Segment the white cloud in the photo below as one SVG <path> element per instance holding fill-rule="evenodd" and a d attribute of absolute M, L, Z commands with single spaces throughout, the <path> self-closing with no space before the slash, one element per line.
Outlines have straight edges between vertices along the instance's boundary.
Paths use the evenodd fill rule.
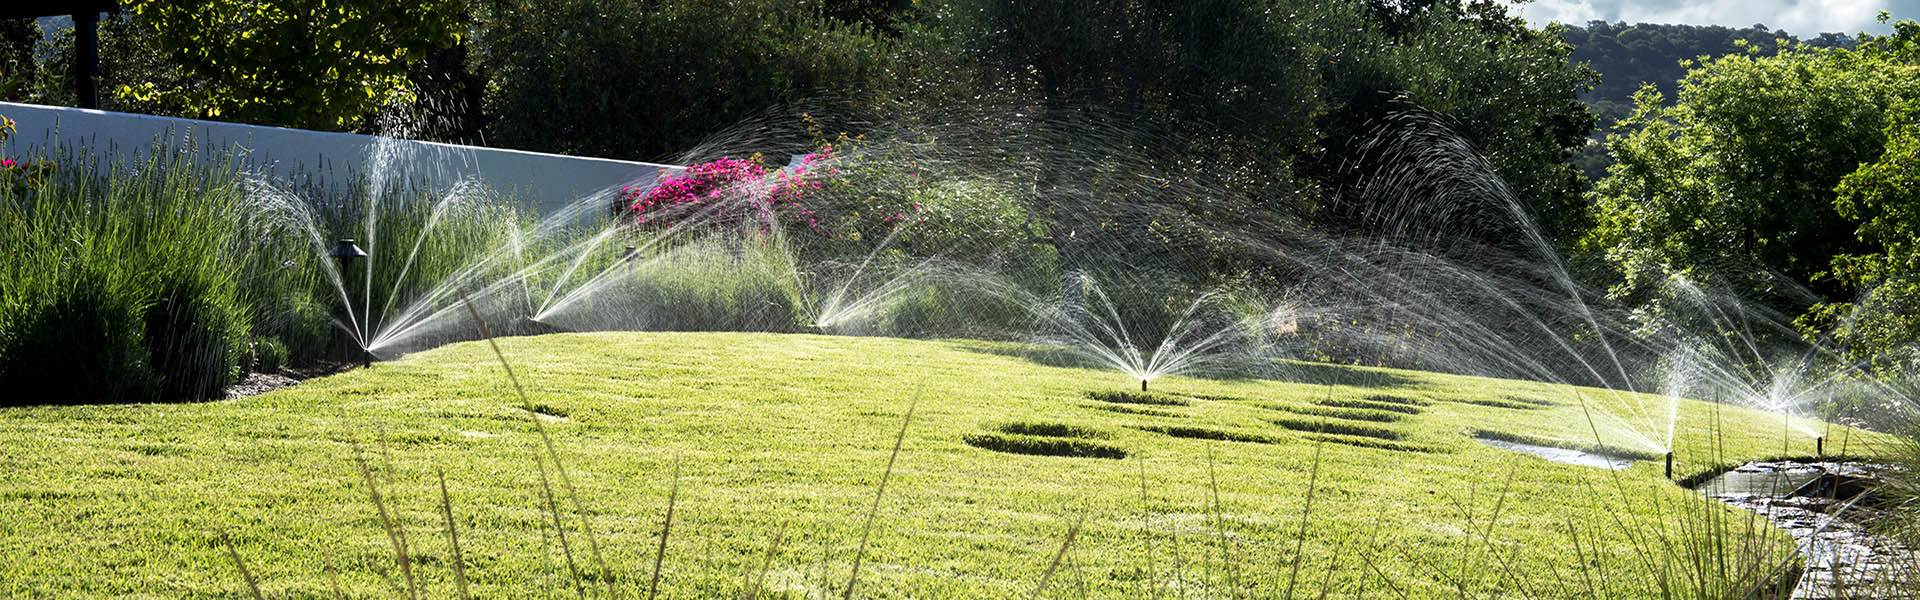
<path fill-rule="evenodd" d="M 1542 24 L 1551 21 L 1579 25 L 1591 20 L 1709 25 L 1743 28 L 1759 23 L 1805 37 L 1824 32 L 1885 32 L 1886 28 L 1875 23 L 1877 12 L 1890 10 L 1899 18 L 1920 18 L 1920 0 L 1539 0 L 1519 6 L 1520 11 L 1531 23 Z"/>

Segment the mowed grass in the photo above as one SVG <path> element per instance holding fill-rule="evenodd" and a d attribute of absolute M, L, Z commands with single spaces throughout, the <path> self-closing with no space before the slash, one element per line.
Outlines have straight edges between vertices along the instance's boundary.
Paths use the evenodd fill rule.
<path fill-rule="evenodd" d="M 577 570 L 591 595 L 646 596 L 676 469 L 679 489 L 660 575 L 660 598 L 738 597 L 766 569 L 763 593 L 776 597 L 842 597 L 853 570 L 865 523 L 909 407 L 915 408 L 872 528 L 854 596 L 898 598 L 1026 597 L 1053 570 L 1046 597 L 1272 597 L 1282 595 L 1386 598 L 1477 596 L 1495 589 L 1525 597 L 1655 597 L 1717 578 L 1702 572 L 1787 561 L 1792 549 L 1770 526 L 1668 483 L 1654 461 L 1618 473 L 1545 461 L 1475 443 L 1473 432 L 1491 431 L 1582 446 L 1628 444 L 1577 404 L 1588 395 L 1664 411 L 1668 400 L 1513 381 L 1303 364 L 1283 379 L 1168 378 L 1152 382 L 1158 402 L 1128 402 L 1112 394 L 1138 390 L 1138 382 L 1111 371 L 1044 366 L 1005 344 L 771 334 L 602 333 L 500 339 L 552 439 L 593 528 L 590 540 L 563 489 L 555 489 L 574 570 L 569 569 L 541 489 L 541 439 L 486 344 L 457 344 L 255 398 L 194 404 L 0 408 L 0 597 L 238 597 L 247 589 L 219 535 L 226 532 L 268 598 L 331 597 L 330 562 L 348 597 L 396 597 L 403 578 L 353 457 L 362 451 L 406 537 L 414 575 L 432 597 L 455 597 L 456 583 L 435 472 L 444 469 L 470 586 L 477 597 L 574 597 Z M 1675 430 L 1679 475 L 1752 457 L 1813 453 L 1813 442 L 1775 416 L 1681 401 Z M 1873 435 L 1847 433 L 1850 453 L 1871 452 Z M 1074 452 L 1074 448 L 1122 449 L 1126 458 Z M 591 543 L 604 555 L 604 576 L 591 558 Z M 1085 520 L 1058 564 L 1069 529 Z"/>

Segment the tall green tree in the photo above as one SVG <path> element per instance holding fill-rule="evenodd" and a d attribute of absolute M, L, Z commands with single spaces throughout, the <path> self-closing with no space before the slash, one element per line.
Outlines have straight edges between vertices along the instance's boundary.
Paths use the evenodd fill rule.
<path fill-rule="evenodd" d="M 1833 259 L 1833 275 L 1842 283 L 1861 290 L 1855 299 L 1830 301 L 1816 307 L 1801 322 L 1810 334 L 1831 336 L 1850 358 L 1883 369 L 1901 369 L 1911 373 L 1920 365 L 1920 237 L 1915 236 L 1920 230 L 1920 102 L 1908 97 L 1889 109 L 1883 134 L 1886 141 L 1879 156 L 1845 176 L 1836 189 L 1835 210 L 1842 217 L 1858 224 L 1854 238 L 1861 248 Z M 1859 52 L 1883 63 L 1882 69 L 1920 79 L 1920 22 L 1907 21 L 1896 24 L 1892 35 L 1868 39 Z"/>
<path fill-rule="evenodd" d="M 1725 285 L 1748 297 L 1771 296 L 1774 308 L 1797 315 L 1818 299 L 1836 301 L 1851 298 L 1852 286 L 1831 274 L 1833 257 L 1867 252 L 1871 247 L 1855 235 L 1859 222 L 1836 208 L 1836 188 L 1847 175 L 1884 154 L 1895 107 L 1920 97 L 1920 77 L 1877 44 L 1864 44 L 1858 51 L 1793 45 L 1774 56 L 1732 55 L 1706 61 L 1688 72 L 1675 105 L 1665 106 L 1658 92 L 1646 88 L 1636 98 L 1638 109 L 1607 141 L 1617 163 L 1594 189 L 1595 225 L 1582 242 L 1584 249 L 1604 258 L 1618 276 L 1614 293 L 1635 303 L 1655 302 L 1666 277 L 1675 272 Z M 1812 290 L 1814 298 L 1777 294 L 1783 288 Z"/>
<path fill-rule="evenodd" d="M 891 39 L 860 20 L 849 23 L 805 3 L 771 1 L 654 3 L 635 0 L 491 0 L 479 5 L 481 24 L 473 65 L 489 82 L 485 97 L 489 142 L 524 149 L 642 160 L 673 161 L 702 141 L 752 115 L 818 97 L 849 98 L 857 104 L 887 98 L 905 65 L 895 62 Z M 864 10 L 853 12 L 863 19 L 885 14 Z"/>
<path fill-rule="evenodd" d="M 382 105 L 409 95 L 409 65 L 425 58 L 430 50 L 457 44 L 468 31 L 461 0 L 417 0 L 399 3 L 382 0 L 133 0 L 123 4 L 173 62 L 191 76 L 187 82 L 143 81 L 121 84 L 115 91 L 120 96 L 167 106 L 192 115 L 250 123 L 330 130 L 351 130 Z"/>
<path fill-rule="evenodd" d="M 1311 143 L 1317 98 L 1302 33 L 1307 19 L 1295 19 L 1263 0 L 977 0 L 962 3 L 956 23 L 970 28 L 967 53 L 979 57 L 985 94 L 1013 104 L 1021 115 L 1008 125 L 1008 160 L 1032 165 L 1026 214 L 1035 217 L 1032 236 L 1058 256 L 1066 314 L 1077 314 L 1082 270 L 1103 263 L 1162 267 L 1181 278 L 1238 277 L 1242 272 L 1233 247 L 1185 229 L 1196 226 L 1219 233 L 1295 212 L 1298 182 L 1289 164 Z M 1117 163 L 1174 179 L 1199 180 L 1234 191 L 1225 195 L 1100 188 L 1097 181 L 1125 181 L 1129 174 L 1105 172 Z M 1079 133 L 1076 139 L 1061 139 L 1062 129 Z"/>
<path fill-rule="evenodd" d="M 1595 122 L 1590 112 L 1577 98 L 1595 82 L 1592 71 L 1567 61 L 1572 50 L 1554 29 L 1534 29 L 1507 11 L 1507 6 L 1484 0 L 1367 0 L 1357 12 L 1322 26 L 1325 55 L 1314 64 L 1326 90 L 1327 109 L 1317 119 L 1325 150 L 1306 163 L 1314 178 L 1337 190 L 1349 190 L 1384 172 L 1426 167 L 1367 151 L 1383 135 L 1396 135 L 1394 117 L 1411 111 L 1427 114 L 1481 156 L 1554 241 L 1565 243 L 1584 229 L 1583 182 L 1567 158 L 1584 143 Z M 1322 213 L 1318 221 L 1332 227 L 1367 227 L 1366 216 L 1383 212 L 1378 199 L 1350 198 Z M 1402 188 L 1446 179 L 1437 175 L 1403 179 Z M 1488 242 L 1511 236 L 1507 230 L 1474 241 Z M 1419 196 L 1431 190 L 1403 189 L 1399 192 Z"/>
<path fill-rule="evenodd" d="M 26 18 L 0 19 L 0 98 L 16 102 L 22 101 L 31 91 L 37 75 L 37 65 L 34 54 L 36 44 L 42 36 L 42 30 L 34 19 Z"/>

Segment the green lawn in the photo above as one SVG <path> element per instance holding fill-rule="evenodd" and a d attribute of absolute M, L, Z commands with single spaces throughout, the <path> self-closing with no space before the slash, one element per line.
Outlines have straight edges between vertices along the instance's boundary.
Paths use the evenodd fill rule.
<path fill-rule="evenodd" d="M 660 582 L 662 598 L 739 596 L 783 527 L 764 588 L 785 597 L 840 596 L 850 577 L 867 515 L 909 405 L 916 408 L 875 519 L 855 595 L 866 597 L 1027 597 L 1044 577 L 1076 522 L 1085 520 L 1044 595 L 1070 597 L 1275 597 L 1291 586 L 1299 597 L 1478 597 L 1498 588 L 1520 597 L 1651 597 L 1718 578 L 1714 560 L 1777 562 L 1792 554 L 1769 527 L 1666 482 L 1656 460 L 1617 473 L 1555 463 L 1475 443 L 1475 430 L 1593 445 L 1594 432 L 1572 389 L 1535 383 L 1301 364 L 1289 380 L 1167 378 L 1153 387 L 1188 406 L 1097 401 L 1088 393 L 1137 391 L 1138 383 L 1114 372 L 1045 365 L 1020 347 L 990 343 L 762 334 L 562 334 L 501 340 L 590 516 L 591 541 L 559 489 L 567 543 L 581 570 L 597 573 L 588 546 L 598 544 L 610 576 L 587 579 L 603 595 L 609 579 L 621 596 L 645 596 L 676 466 L 682 474 Z M 541 492 L 540 437 L 485 343 L 449 346 L 256 398 L 208 403 L 0 409 L 0 595 L 11 597 L 240 597 L 246 585 L 217 532 L 227 531 L 267 598 L 330 597 L 329 559 L 349 597 L 395 597 L 396 561 L 353 456 L 359 444 L 406 536 L 416 576 L 432 597 L 458 597 L 435 471 L 445 469 L 468 578 L 477 597 L 575 597 Z M 1784 432 L 1780 417 L 1682 401 L 1676 433 L 1680 474 L 1751 457 L 1812 453 L 1812 439 Z M 1666 410 L 1665 398 L 1582 391 L 1595 404 Z M 1125 459 L 1014 454 L 968 444 L 1000 448 L 1127 455 Z M 1855 453 L 1869 450 L 1865 433 L 1847 442 Z"/>

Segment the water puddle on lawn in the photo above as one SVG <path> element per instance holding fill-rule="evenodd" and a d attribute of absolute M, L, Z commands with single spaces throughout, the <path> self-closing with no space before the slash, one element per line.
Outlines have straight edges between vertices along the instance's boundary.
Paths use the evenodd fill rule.
<path fill-rule="evenodd" d="M 1629 459 L 1619 458 L 1579 450 L 1523 443 L 1480 436 L 1473 438 L 1484 444 L 1497 448 L 1534 455 L 1551 461 L 1575 465 L 1616 470 L 1621 470 L 1630 467 L 1633 461 Z"/>
<path fill-rule="evenodd" d="M 1835 462 L 1812 463 L 1779 461 L 1747 463 L 1701 484 L 1696 490 L 1724 503 L 1758 513 L 1793 536 L 1799 553 L 1805 558 L 1805 570 L 1791 598 L 1799 600 L 1909 598 L 1914 551 L 1895 540 L 1872 533 L 1867 525 L 1881 516 L 1875 489 L 1879 484 L 1878 466 Z"/>

